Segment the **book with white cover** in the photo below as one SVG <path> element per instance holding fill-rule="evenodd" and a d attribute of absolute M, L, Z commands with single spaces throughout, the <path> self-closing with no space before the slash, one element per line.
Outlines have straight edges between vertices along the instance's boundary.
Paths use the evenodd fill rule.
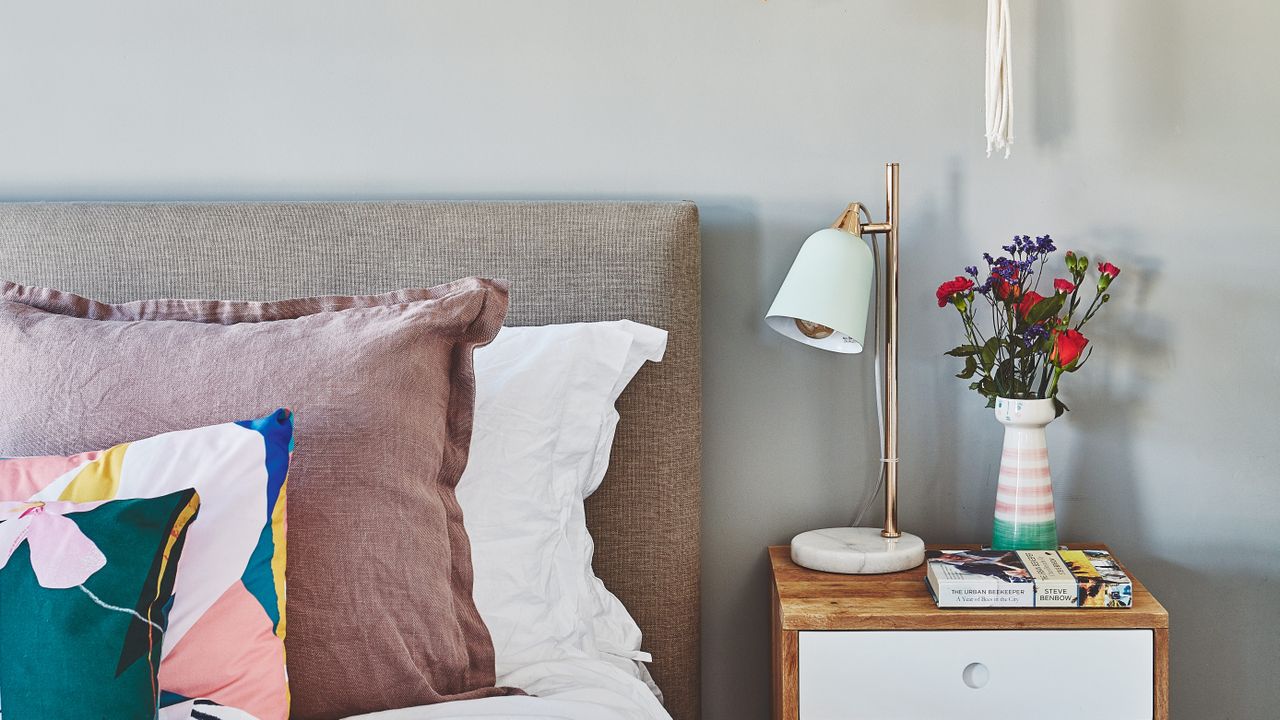
<path fill-rule="evenodd" d="M 1014 551 L 941 550 L 927 553 L 927 583 L 939 607 L 1035 607 L 1035 581 Z"/>
<path fill-rule="evenodd" d="M 1018 555 L 1034 580 L 1035 590 L 1035 606 L 1040 607 L 1077 607 L 1079 590 L 1076 578 L 1057 552 L 1053 551 L 1037 550 L 1039 551 L 1018 551 Z"/>

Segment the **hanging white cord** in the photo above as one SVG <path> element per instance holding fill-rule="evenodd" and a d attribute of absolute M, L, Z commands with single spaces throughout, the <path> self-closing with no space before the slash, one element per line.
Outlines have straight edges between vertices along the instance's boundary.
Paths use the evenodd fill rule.
<path fill-rule="evenodd" d="M 991 155 L 993 149 L 1003 150 L 1006 158 L 1010 156 L 1012 139 L 1011 130 L 1012 90 L 1011 69 L 1010 18 L 1008 0 L 988 0 L 986 48 L 985 105 L 987 156 Z"/>
<path fill-rule="evenodd" d="M 874 329 L 873 333 L 875 388 L 877 404 L 877 420 L 879 432 L 879 440 L 878 453 L 882 455 L 885 445 L 884 406 L 882 375 L 881 335 L 882 327 L 880 316 L 881 301 L 880 296 L 882 266 L 876 236 L 872 233 L 871 244 L 874 261 L 874 296 L 875 300 Z M 890 461 L 882 456 L 878 464 L 879 471 L 875 485 L 854 517 L 851 527 L 861 527 L 862 521 L 878 496 L 885 480 L 885 464 Z M 868 214 L 867 219 L 869 224 L 870 218 Z"/>

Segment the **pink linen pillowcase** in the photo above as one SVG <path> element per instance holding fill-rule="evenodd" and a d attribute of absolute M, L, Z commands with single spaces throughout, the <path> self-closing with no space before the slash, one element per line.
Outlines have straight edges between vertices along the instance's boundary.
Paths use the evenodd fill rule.
<path fill-rule="evenodd" d="M 324 720 L 373 711 L 515 692 L 494 686 L 493 644 L 473 602 L 470 551 L 454 489 L 467 461 L 474 402 L 473 348 L 489 342 L 500 329 L 507 305 L 507 288 L 501 281 L 469 278 L 436 287 L 370 296 L 335 296 L 260 303 L 207 300 L 151 300 L 111 305 L 55 290 L 0 284 L 0 347 L 11 348 L 0 372 L 0 396 L 8 404 L 0 422 L 0 455 L 61 455 L 235 417 L 251 417 L 284 405 L 297 412 L 298 449 L 290 473 L 288 666 L 295 718 Z"/>

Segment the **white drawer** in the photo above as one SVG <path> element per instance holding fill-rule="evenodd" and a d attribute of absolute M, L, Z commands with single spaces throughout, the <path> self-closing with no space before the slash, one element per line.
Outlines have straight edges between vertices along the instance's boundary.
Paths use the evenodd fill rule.
<path fill-rule="evenodd" d="M 1148 630 L 1040 630 L 994 631 L 809 631 L 799 632 L 799 720 L 990 720 L 994 718 L 1107 718 L 1111 720 L 1150 720 L 1153 715 L 1153 633 Z"/>

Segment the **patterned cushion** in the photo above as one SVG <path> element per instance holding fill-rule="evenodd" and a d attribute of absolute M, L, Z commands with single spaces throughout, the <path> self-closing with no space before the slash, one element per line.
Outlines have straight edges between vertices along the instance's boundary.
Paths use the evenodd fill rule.
<path fill-rule="evenodd" d="M 145 718 L 154 716 L 161 697 L 156 683 L 163 636 L 168 625 L 177 564 L 200 504 L 196 491 L 189 489 L 153 498 L 90 503 L 50 502 L 0 502 L 0 687 L 6 720 L 42 720 L 50 718 Z"/>
<path fill-rule="evenodd" d="M 201 522 L 191 527 L 174 586 L 174 600 L 160 656 L 158 701 L 161 707 L 179 706 L 200 697 L 240 709 L 261 720 L 286 720 L 290 701 L 284 661 L 285 612 L 285 511 L 286 477 L 293 440 L 292 414 L 282 409 L 264 418 L 169 433 L 105 450 L 66 457 L 35 457 L 0 460 L 0 501 L 64 501 L 80 503 L 125 498 L 152 498 L 192 486 L 201 498 Z M 9 688 L 0 689 L 5 711 L 10 711 Z M 94 712 L 91 716 L 128 717 Z"/>

